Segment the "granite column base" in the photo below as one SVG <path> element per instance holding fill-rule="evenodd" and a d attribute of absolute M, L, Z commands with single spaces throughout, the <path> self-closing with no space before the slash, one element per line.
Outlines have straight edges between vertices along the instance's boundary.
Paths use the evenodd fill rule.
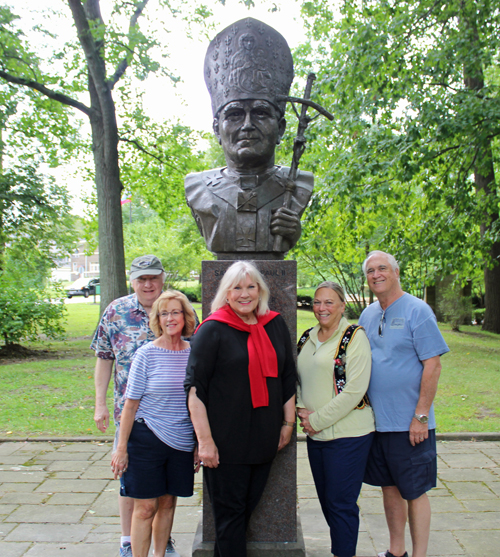
<path fill-rule="evenodd" d="M 247 531 L 248 553 L 249 557 L 305 557 L 305 546 L 299 521 L 297 516 L 296 431 L 294 431 L 290 444 L 278 453 L 274 461 L 265 491 L 259 504 L 253 514 Z M 282 314 L 289 329 L 293 347 L 296 347 L 296 286 L 297 282 L 296 261 L 257 260 L 253 262 L 262 274 L 270 290 L 269 308 Z M 193 546 L 193 557 L 212 557 L 215 538 L 214 522 L 208 493 L 204 485 L 203 494 L 203 515 L 199 525 Z M 227 269 L 235 261 L 202 261 L 202 307 L 203 319 L 210 314 L 210 306 L 222 277 Z"/>

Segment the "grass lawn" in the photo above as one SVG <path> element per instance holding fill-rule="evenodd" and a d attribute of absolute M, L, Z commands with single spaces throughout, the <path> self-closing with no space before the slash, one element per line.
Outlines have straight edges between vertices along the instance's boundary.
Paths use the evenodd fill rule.
<path fill-rule="evenodd" d="M 94 392 L 93 373 L 95 358 L 89 346 L 98 318 L 99 310 L 98 304 L 86 303 L 68 304 L 67 325 L 68 339 L 45 346 L 37 343 L 28 346 L 45 351 L 38 357 L 20 361 L 0 361 L 0 435 L 101 435 L 95 427 L 93 420 Z M 435 405 L 439 432 L 472 431 L 499 431 L 500 425 L 500 336 L 482 332 L 476 327 L 463 327 L 462 333 L 452 333 L 448 325 L 439 325 L 452 352 L 442 358 L 443 369 Z M 316 323 L 313 312 L 298 310 L 297 336 Z M 108 397 L 110 411 L 112 406 L 112 385 Z M 201 304 L 195 304 L 196 309 L 201 316 Z M 115 433 L 112 426 L 106 435 Z"/>

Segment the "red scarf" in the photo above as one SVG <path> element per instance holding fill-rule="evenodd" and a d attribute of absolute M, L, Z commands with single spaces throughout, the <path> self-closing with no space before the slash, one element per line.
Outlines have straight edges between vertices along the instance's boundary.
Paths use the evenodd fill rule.
<path fill-rule="evenodd" d="M 248 337 L 247 345 L 249 360 L 249 364 L 248 369 L 252 401 L 253 408 L 255 408 L 269 405 L 269 398 L 266 379 L 268 377 L 277 377 L 278 373 L 277 356 L 274 348 L 264 327 L 268 323 L 280 313 L 269 311 L 263 316 L 257 316 L 258 323 L 251 325 L 247 324 L 239 317 L 235 313 L 228 304 L 209 316 L 202 322 L 198 328 L 207 321 L 214 320 L 224 323 L 238 330 L 250 333 Z"/>

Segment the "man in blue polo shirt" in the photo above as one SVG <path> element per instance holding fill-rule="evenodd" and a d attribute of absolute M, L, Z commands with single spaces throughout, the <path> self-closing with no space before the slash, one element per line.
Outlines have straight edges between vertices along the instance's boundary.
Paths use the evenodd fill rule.
<path fill-rule="evenodd" d="M 364 482 L 382 487 L 385 513 L 390 535 L 390 547 L 386 552 L 380 553 L 379 557 L 408 557 L 405 547 L 405 526 L 408 518 L 413 548 L 412 557 L 425 557 L 429 540 L 431 512 L 427 491 L 436 486 L 437 466 L 433 402 L 436 392 L 441 369 L 440 356 L 449 350 L 438 328 L 436 319 L 431 309 L 426 303 L 402 290 L 399 281 L 399 265 L 393 256 L 381 251 L 372 251 L 362 265 L 370 289 L 379 299 L 364 310 L 359 321 L 366 331 L 372 349 L 372 373 L 368 393 L 375 415 L 376 433 L 369 458 Z"/>

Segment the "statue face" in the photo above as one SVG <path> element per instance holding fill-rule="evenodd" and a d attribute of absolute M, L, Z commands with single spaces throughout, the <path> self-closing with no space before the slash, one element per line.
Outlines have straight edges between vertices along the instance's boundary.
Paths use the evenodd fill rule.
<path fill-rule="evenodd" d="M 274 163 L 274 154 L 276 146 L 280 141 L 286 126 L 286 121 L 279 114 L 275 107 L 267 101 L 261 100 L 242 100 L 230 102 L 222 108 L 219 117 L 214 120 L 214 131 L 224 151 L 228 167 L 243 171 L 254 172 L 263 168 L 273 167 Z"/>

